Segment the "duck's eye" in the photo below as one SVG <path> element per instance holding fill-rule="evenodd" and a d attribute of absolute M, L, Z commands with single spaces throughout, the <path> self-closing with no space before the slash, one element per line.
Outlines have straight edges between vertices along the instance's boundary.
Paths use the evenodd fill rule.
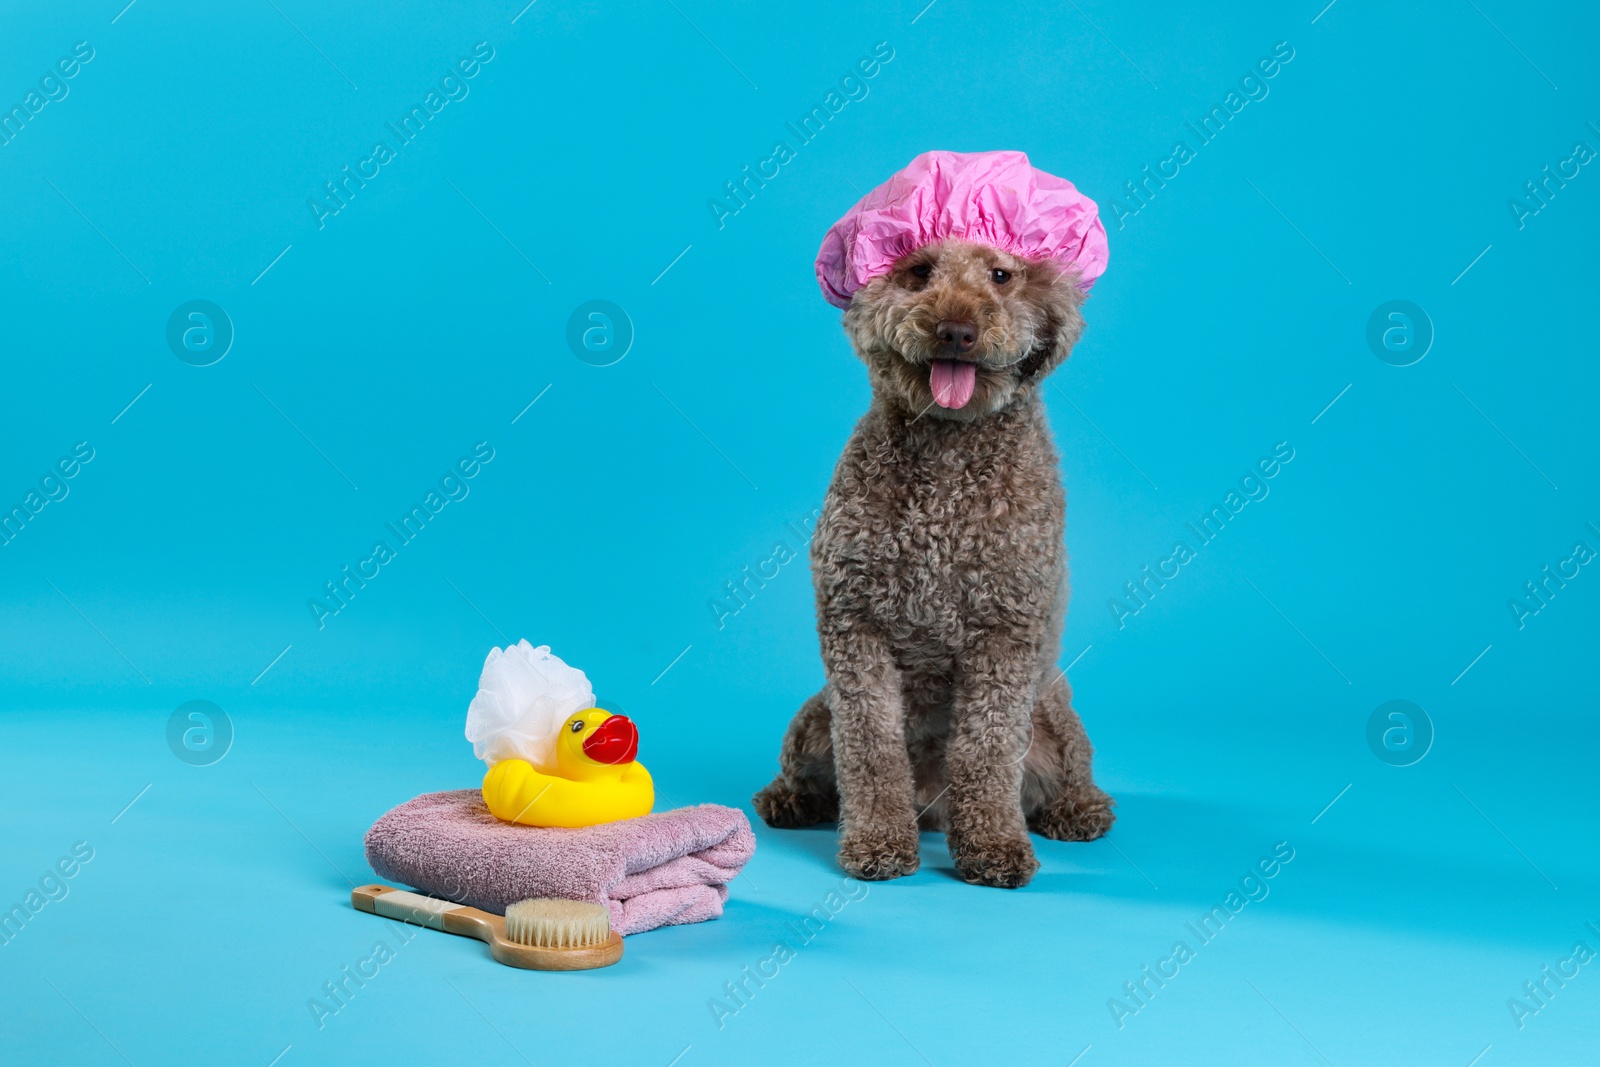
<path fill-rule="evenodd" d="M 571 732 L 576 733 L 581 732 L 585 724 L 581 718 L 573 721 L 570 725 Z"/>
<path fill-rule="evenodd" d="M 931 264 L 922 263 L 911 268 L 911 273 L 915 276 L 921 279 L 926 279 L 931 276 L 932 268 Z"/>
<path fill-rule="evenodd" d="M 998 285 L 1005 285 L 1011 278 L 1011 273 L 1005 270 L 996 268 L 991 271 L 991 276 L 994 283 Z"/>

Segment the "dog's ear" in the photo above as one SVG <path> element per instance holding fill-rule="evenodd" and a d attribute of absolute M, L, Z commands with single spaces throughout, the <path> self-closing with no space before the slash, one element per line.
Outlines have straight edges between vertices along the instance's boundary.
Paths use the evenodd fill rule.
<path fill-rule="evenodd" d="M 1081 335 L 1083 324 L 1080 310 L 1086 295 L 1079 286 L 1076 274 L 1060 269 L 1052 260 L 1030 264 L 1023 297 L 1034 305 L 1043 319 L 1043 324 L 1037 332 L 1035 345 L 1018 366 L 1019 379 L 1024 383 L 1041 380 L 1064 361 Z"/>

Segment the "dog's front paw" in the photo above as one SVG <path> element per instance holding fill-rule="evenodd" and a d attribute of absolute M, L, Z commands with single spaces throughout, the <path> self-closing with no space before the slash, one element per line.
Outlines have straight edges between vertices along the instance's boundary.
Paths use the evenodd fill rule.
<path fill-rule="evenodd" d="M 1030 841 L 1025 835 L 1018 838 L 1006 837 L 982 840 L 954 837 L 950 839 L 951 853 L 957 872 L 963 880 L 975 884 L 1006 888 L 1016 888 L 1027 884 L 1039 867 Z"/>
<path fill-rule="evenodd" d="M 841 838 L 838 860 L 841 867 L 853 877 L 862 880 L 887 880 L 915 873 L 920 865 L 917 834 L 914 826 L 901 831 L 872 828 L 864 830 L 847 830 Z"/>
<path fill-rule="evenodd" d="M 780 777 L 756 794 L 752 802 L 757 814 L 770 826 L 776 828 L 797 828 L 835 821 L 838 817 L 838 798 L 820 793 L 798 790 L 785 783 Z"/>

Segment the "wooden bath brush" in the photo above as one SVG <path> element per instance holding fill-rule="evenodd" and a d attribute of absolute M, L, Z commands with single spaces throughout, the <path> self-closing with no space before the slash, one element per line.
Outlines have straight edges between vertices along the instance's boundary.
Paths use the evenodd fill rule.
<path fill-rule="evenodd" d="M 357 887 L 350 896 L 356 910 L 483 941 L 490 946 L 492 959 L 509 966 L 537 970 L 577 970 L 603 967 L 616 963 L 623 954 L 623 937 L 610 928 L 609 911 L 598 904 L 558 899 L 530 899 L 509 905 L 504 917 L 472 907 L 377 884 Z"/>

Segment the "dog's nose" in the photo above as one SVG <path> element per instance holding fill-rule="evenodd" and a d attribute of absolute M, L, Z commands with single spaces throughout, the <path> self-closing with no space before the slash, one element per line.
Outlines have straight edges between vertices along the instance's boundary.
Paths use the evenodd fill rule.
<path fill-rule="evenodd" d="M 946 320 L 937 325 L 936 336 L 942 350 L 964 354 L 969 352 L 976 346 L 977 330 L 973 322 Z"/>

